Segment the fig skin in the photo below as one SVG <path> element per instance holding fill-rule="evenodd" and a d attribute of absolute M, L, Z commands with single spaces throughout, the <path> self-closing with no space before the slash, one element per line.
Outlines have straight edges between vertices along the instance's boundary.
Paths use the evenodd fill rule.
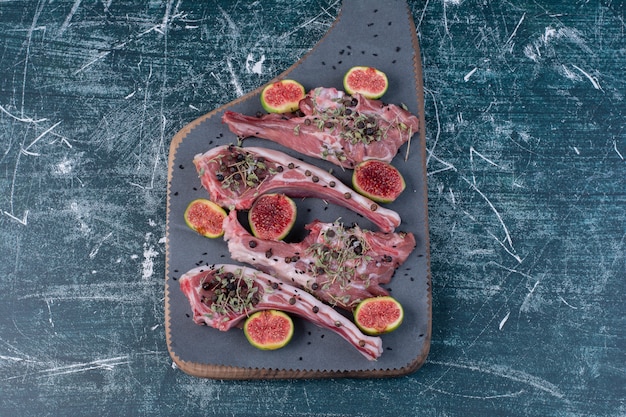
<path fill-rule="evenodd" d="M 356 66 L 348 70 L 344 76 L 343 81 L 344 90 L 349 94 L 359 93 L 363 96 L 369 99 L 380 99 L 386 92 L 389 85 L 387 77 L 385 73 L 373 67 L 361 66 Z"/>
<path fill-rule="evenodd" d="M 304 88 L 301 84 L 294 80 L 287 79 L 271 83 L 263 88 L 260 97 L 262 107 L 269 113 L 285 113 L 294 112 L 299 109 L 299 102 L 305 97 L 306 93 Z M 279 98 L 283 102 L 279 103 L 271 103 L 271 101 L 277 101 Z M 290 93 L 289 97 L 284 96 L 285 93 Z"/>
<path fill-rule="evenodd" d="M 192 201 L 187 207 L 184 213 L 184 218 L 187 226 L 204 237 L 211 238 L 218 238 L 224 235 L 224 230 L 221 224 L 227 215 L 226 211 L 221 207 L 215 203 L 209 200 L 200 198 Z M 212 217 L 210 220 L 208 216 Z"/>
<path fill-rule="evenodd" d="M 244 322 L 244 333 L 248 341 L 255 347 L 262 350 L 274 350 L 279 349 L 287 345 L 290 341 L 294 332 L 294 327 L 292 319 L 285 313 L 279 310 L 263 310 L 253 314 Z M 258 340 L 258 336 L 254 334 L 252 328 L 256 321 L 261 321 L 265 324 L 282 324 L 287 327 L 280 330 L 284 335 L 282 339 L 271 342 L 263 343 Z"/>
<path fill-rule="evenodd" d="M 248 218 L 251 230 L 254 236 L 262 239 L 277 240 L 282 240 L 287 236 L 295 224 L 297 213 L 297 208 L 295 202 L 286 195 L 273 193 L 260 196 L 254 203 L 248 214 Z M 259 219 L 260 215 L 265 217 Z"/>
<path fill-rule="evenodd" d="M 381 297 L 368 298 L 359 303 L 359 304 L 354 311 L 355 324 L 366 334 L 375 336 L 391 332 L 397 329 L 402 323 L 404 316 L 404 311 L 401 304 L 391 296 L 379 296 Z M 385 309 L 385 305 L 389 306 L 390 305 L 395 307 L 398 311 L 398 316 L 392 321 L 385 323 L 372 323 L 369 325 L 360 320 L 359 320 L 361 312 L 372 308 L 378 308 L 380 315 L 383 315 L 384 311 L 379 311 Z M 382 317 L 385 319 L 390 320 L 390 318 Z"/>
<path fill-rule="evenodd" d="M 403 192 L 406 187 L 405 180 L 399 171 L 392 165 L 386 162 L 372 159 L 364 161 L 357 165 L 353 171 L 352 180 L 352 184 L 354 189 L 361 194 L 379 203 L 392 203 Z"/>

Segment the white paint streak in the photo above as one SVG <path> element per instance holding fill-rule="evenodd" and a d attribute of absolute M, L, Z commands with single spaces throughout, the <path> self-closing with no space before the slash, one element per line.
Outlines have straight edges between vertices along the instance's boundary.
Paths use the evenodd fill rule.
<path fill-rule="evenodd" d="M 566 65 L 562 64 L 561 68 L 562 72 L 562 75 L 566 78 L 573 81 L 580 81 L 581 79 L 579 75 L 569 70 L 569 69 Z"/>
<path fill-rule="evenodd" d="M 448 0 L 445 0 L 443 4 L 443 21 L 445 32 L 448 36 L 450 39 L 451 37 L 449 30 L 447 15 L 447 6 Z"/>
<path fill-rule="evenodd" d="M 512 33 L 508 39 L 505 44 L 505 46 L 509 44 L 516 35 L 517 31 L 521 25 L 525 18 L 526 13 L 524 13 L 521 17 L 517 25 Z"/>
<path fill-rule="evenodd" d="M 428 390 L 436 392 L 442 394 L 466 399 L 470 399 L 487 400 L 492 399 L 507 398 L 516 397 L 524 393 L 524 390 L 520 390 L 516 392 L 483 396 L 472 395 L 462 394 L 452 392 L 445 390 L 439 389 L 431 385 L 427 386 Z M 423 383 L 419 385 L 424 385 Z"/>
<path fill-rule="evenodd" d="M 438 110 L 437 101 L 434 94 L 430 90 L 424 89 L 429 93 L 432 98 L 435 111 L 435 117 L 437 128 L 435 139 L 432 147 L 428 151 L 426 162 L 426 166 L 428 167 L 429 162 L 432 155 L 433 155 L 439 139 L 441 131 L 441 125 Z"/>
<path fill-rule="evenodd" d="M 2 106 L 0 106 L 0 111 L 1 111 L 10 117 L 18 121 L 26 123 L 34 123 L 34 124 L 42 122 L 49 120 L 45 118 L 41 119 L 33 119 L 29 117 L 24 117 L 22 114 L 22 117 L 16 116 L 15 115 L 11 113 Z"/>
<path fill-rule="evenodd" d="M 55 301 L 51 300 L 46 299 L 45 301 L 46 303 L 49 315 L 49 322 L 52 328 L 54 328 L 54 324 L 52 316 L 51 306 L 54 302 Z"/>
<path fill-rule="evenodd" d="M 94 259 L 101 247 L 104 242 L 105 241 L 113 235 L 113 232 L 111 232 L 108 234 L 96 244 L 89 254 L 89 258 L 92 259 Z"/>
<path fill-rule="evenodd" d="M 75 0 L 75 1 L 70 11 L 60 29 L 59 28 L 58 36 L 62 35 L 69 26 L 71 22 L 72 18 L 78 10 L 79 7 L 81 3 L 81 0 Z"/>
<path fill-rule="evenodd" d="M 450 200 L 452 204 L 452 205 L 456 205 L 456 199 L 453 191 L 452 188 L 449 188 Z"/>
<path fill-rule="evenodd" d="M 464 81 L 464 82 L 468 82 L 471 77 L 478 69 L 479 68 L 475 67 L 463 77 Z"/>
<path fill-rule="evenodd" d="M 433 154 L 428 150 L 427 150 L 429 157 L 431 157 L 443 165 L 444 165 L 444 167 L 427 173 L 427 176 L 435 175 L 436 174 L 450 170 L 454 171 L 454 172 L 458 171 L 454 165 L 439 158 Z"/>
<path fill-rule="evenodd" d="M 474 154 L 478 156 L 485 161 L 494 166 L 500 168 L 499 165 L 479 152 L 475 150 L 474 146 L 470 146 L 470 164 L 472 171 L 472 179 L 474 184 L 476 184 L 476 181 L 474 175 L 474 160 L 473 156 Z"/>
<path fill-rule="evenodd" d="M 21 112 L 21 117 L 24 117 L 25 96 L 26 90 L 26 83 L 29 63 L 30 55 L 30 49 L 32 41 L 33 32 L 41 28 L 37 26 L 37 22 L 45 4 L 45 1 L 40 1 L 37 9 L 34 15 L 32 23 L 28 31 L 27 40 L 26 50 L 24 62 L 24 66 L 22 80 Z M 45 33 L 45 25 L 43 29 Z"/>
<path fill-rule="evenodd" d="M 535 290 L 539 284 L 539 281 L 536 281 L 532 288 L 530 289 L 528 294 L 526 295 L 522 304 L 520 307 L 520 312 L 526 312 L 530 311 L 530 300 Z"/>
<path fill-rule="evenodd" d="M 508 229 L 502 218 L 502 217 L 498 211 L 488 198 L 478 189 L 476 185 L 471 182 L 464 177 L 462 177 L 470 186 L 473 189 L 486 201 L 489 206 L 496 216 L 504 231 L 505 235 L 505 239 L 513 251 L 512 240 L 509 233 Z"/>
<path fill-rule="evenodd" d="M 27 374 L 16 375 L 1 380 L 6 381 L 17 379 L 22 379 L 28 376 L 31 376 L 39 378 L 51 377 L 90 371 L 91 370 L 101 369 L 106 370 L 112 370 L 117 366 L 129 363 L 129 356 L 118 356 L 118 357 L 99 359 L 93 361 L 68 365 L 52 367 Z"/>
<path fill-rule="evenodd" d="M 534 279 L 531 275 L 515 269 L 507 267 L 496 262 L 489 262 L 489 264 L 492 264 L 497 266 L 509 272 L 518 274 L 526 278 L 533 279 Z"/>
<path fill-rule="evenodd" d="M 70 160 L 71 159 L 64 158 L 63 160 L 56 165 L 56 167 L 55 171 L 57 174 L 66 175 L 70 174 L 72 172 L 73 168 L 74 161 Z"/>
<path fill-rule="evenodd" d="M 154 259 L 158 254 L 158 253 L 153 246 L 148 244 L 147 242 L 150 238 L 152 234 L 147 232 L 146 237 L 146 241 L 143 246 L 143 256 L 144 258 L 142 264 L 142 279 L 145 280 L 151 278 L 154 272 Z"/>
<path fill-rule="evenodd" d="M 498 326 L 499 330 L 502 330 L 505 324 L 508 320 L 510 316 L 510 310 L 506 315 L 501 321 Z"/>
<path fill-rule="evenodd" d="M 25 226 L 27 225 L 27 221 L 29 210 L 25 210 L 23 217 L 21 219 L 6 211 L 3 211 L 3 214 L 23 225 Z"/>
<path fill-rule="evenodd" d="M 524 55 L 528 58 L 535 62 L 539 61 L 540 54 L 539 52 L 533 45 L 529 44 L 524 47 Z"/>
<path fill-rule="evenodd" d="M 433 361 L 429 360 L 428 363 L 435 365 L 467 370 L 491 375 L 527 385 L 536 389 L 547 393 L 557 398 L 565 398 L 564 394 L 560 391 L 559 387 L 547 381 L 522 371 L 520 371 L 504 366 L 489 364 L 460 363 L 437 361 Z"/>
<path fill-rule="evenodd" d="M 593 77 L 588 73 L 576 65 L 572 64 L 573 69 L 574 68 L 583 74 L 592 84 L 595 89 L 603 91 L 598 81 L 595 77 Z"/>
<path fill-rule="evenodd" d="M 47 129 L 43 132 L 35 139 L 25 148 L 22 148 L 21 151 L 23 153 L 32 155 L 33 153 L 27 151 L 35 144 L 46 135 L 49 133 L 60 124 L 61 124 L 61 120 L 52 126 Z"/>
<path fill-rule="evenodd" d="M 419 33 L 420 28 L 430 1 L 431 0 L 427 0 L 424 5 L 420 18 L 416 26 L 417 32 Z"/>
<path fill-rule="evenodd" d="M 613 146 L 615 151 L 622 161 L 624 158 L 622 154 L 620 152 L 617 147 L 617 144 L 615 140 L 613 142 Z"/>
<path fill-rule="evenodd" d="M 110 51 L 106 51 L 99 53 L 96 57 L 86 63 L 73 73 L 73 75 L 76 75 L 82 72 L 97 62 L 101 60 L 107 56 L 112 52 Z"/>
<path fill-rule="evenodd" d="M 323 11 L 318 14 L 311 19 L 297 26 L 290 31 L 285 33 L 278 38 L 280 39 L 284 39 L 288 37 L 299 30 L 305 27 L 309 26 L 317 21 L 321 16 L 325 14 L 334 19 L 336 17 L 329 13 L 326 9 L 322 7 Z M 328 7 L 332 7 L 336 6 L 339 1 L 336 1 Z"/>
<path fill-rule="evenodd" d="M 246 70 L 248 73 L 252 73 L 260 75 L 263 73 L 263 64 L 266 58 L 264 54 L 263 54 L 259 60 L 255 62 L 252 53 L 249 53 L 246 59 L 246 63 L 245 64 Z"/>
<path fill-rule="evenodd" d="M 243 90 L 238 80 L 231 62 L 230 58 L 226 58 L 228 59 L 226 61 L 228 70 L 231 76 L 231 83 L 235 89 L 236 93 L 238 97 L 243 96 L 244 94 Z"/>
<path fill-rule="evenodd" d="M 571 308 L 575 310 L 579 308 L 574 306 L 573 306 L 566 301 L 562 296 L 559 296 L 559 299 L 566 305 Z"/>
<path fill-rule="evenodd" d="M 488 231 L 488 234 L 498 242 L 503 249 L 519 263 L 523 262 L 522 261 L 522 258 L 510 249 L 496 236 L 492 233 L 493 232 Z"/>
<path fill-rule="evenodd" d="M 0 360 L 11 361 L 18 362 L 29 361 L 23 358 L 22 358 L 10 356 L 0 355 Z"/>

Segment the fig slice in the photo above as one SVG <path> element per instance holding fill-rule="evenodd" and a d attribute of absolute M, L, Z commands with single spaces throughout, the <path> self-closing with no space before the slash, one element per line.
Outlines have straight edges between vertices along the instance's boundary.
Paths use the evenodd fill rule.
<path fill-rule="evenodd" d="M 392 202 L 402 193 L 406 186 L 405 180 L 399 171 L 392 165 L 384 161 L 371 159 L 360 163 L 355 168 L 353 172 L 352 181 L 353 186 L 356 191 L 374 201 L 381 203 L 388 203 Z"/>
<path fill-rule="evenodd" d="M 254 346 L 262 350 L 274 350 L 279 349 L 288 344 L 292 337 L 294 332 L 294 327 L 292 319 L 284 311 L 270 309 L 256 312 L 246 319 L 243 330 L 248 341 Z"/>
<path fill-rule="evenodd" d="M 391 332 L 399 327 L 403 320 L 404 314 L 403 308 L 399 302 L 390 296 L 381 296 L 366 299 L 359 303 L 354 312 L 354 317 L 356 325 L 365 333 L 371 335 L 378 335 Z"/>
<path fill-rule="evenodd" d="M 377 99 L 383 96 L 388 87 L 388 80 L 385 73 L 373 67 L 359 66 L 355 66 L 346 72 L 343 81 L 344 88 L 347 93 L 352 95 L 353 94 L 358 93 L 369 99 Z"/>
<path fill-rule="evenodd" d="M 291 230 L 296 220 L 297 208 L 295 202 L 290 198 L 283 194 L 273 193 L 262 195 L 256 199 L 248 213 L 248 218 L 253 235 L 259 238 L 269 240 L 281 240 L 285 238 Z"/>
<path fill-rule="evenodd" d="M 193 230 L 203 236 L 210 238 L 216 238 L 220 237 L 224 234 L 223 221 L 227 215 L 226 211 L 221 207 L 215 203 L 209 200 L 200 198 L 192 201 L 187 207 L 184 213 L 184 218 L 187 225 Z"/>
<path fill-rule="evenodd" d="M 262 90 L 260 98 L 263 108 L 270 113 L 284 113 L 295 112 L 299 107 L 299 103 L 305 96 L 305 89 L 301 84 L 294 80 L 286 79 L 269 84 Z"/>

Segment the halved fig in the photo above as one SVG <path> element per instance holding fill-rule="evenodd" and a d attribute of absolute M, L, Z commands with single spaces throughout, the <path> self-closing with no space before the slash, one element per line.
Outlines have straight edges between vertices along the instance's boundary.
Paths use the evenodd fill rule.
<path fill-rule="evenodd" d="M 248 219 L 252 233 L 258 238 L 272 240 L 281 240 L 285 238 L 291 230 L 295 222 L 297 213 L 297 208 L 295 202 L 290 198 L 283 194 L 272 193 L 262 195 L 255 200 L 248 214 Z"/>
<path fill-rule="evenodd" d="M 277 310 L 263 310 L 255 313 L 246 319 L 244 326 L 244 333 L 249 342 L 254 346 L 262 350 L 275 350 L 283 347 L 288 344 L 292 337 L 294 332 L 294 327 L 292 319 L 284 312 Z"/>
<path fill-rule="evenodd" d="M 359 66 L 355 66 L 346 72 L 343 81 L 345 91 L 349 94 L 359 93 L 369 99 L 377 99 L 383 96 L 388 87 L 388 80 L 385 73 L 373 67 Z"/>
<path fill-rule="evenodd" d="M 205 199 L 196 199 L 188 205 L 184 213 L 184 218 L 186 223 L 191 229 L 204 236 L 210 238 L 216 238 L 220 237 L 224 234 L 224 230 L 222 224 L 227 215 L 226 211 L 221 207 L 212 201 Z"/>
<path fill-rule="evenodd" d="M 374 201 L 381 203 L 388 203 L 393 201 L 402 193 L 406 186 L 405 180 L 399 171 L 392 165 L 384 161 L 371 159 L 362 162 L 356 166 L 353 172 L 352 181 L 353 186 L 356 191 Z"/>
<path fill-rule="evenodd" d="M 371 335 L 378 335 L 391 332 L 399 327 L 403 320 L 404 314 L 403 308 L 399 302 L 390 296 L 381 296 L 366 299 L 359 303 L 354 312 L 354 318 L 357 325 L 364 333 Z"/>
<path fill-rule="evenodd" d="M 300 101 L 305 97 L 305 90 L 303 86 L 296 81 L 287 79 L 275 82 L 268 85 L 262 90 L 260 99 L 263 107 L 267 112 L 274 113 L 286 113 L 298 110 Z"/>

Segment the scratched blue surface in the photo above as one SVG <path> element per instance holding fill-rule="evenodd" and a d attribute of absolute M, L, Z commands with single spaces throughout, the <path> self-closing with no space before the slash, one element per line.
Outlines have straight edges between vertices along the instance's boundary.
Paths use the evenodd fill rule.
<path fill-rule="evenodd" d="M 340 10 L 338 1 L 176 2 L 0 1 L 0 415 L 129 415 L 350 416 L 417 415 L 626 416 L 626 345 L 625 341 L 626 237 L 626 30 L 624 1 L 557 1 L 481 2 L 454 0 L 409 2 L 421 43 L 426 97 L 429 198 L 433 287 L 433 337 L 429 359 L 417 373 L 397 379 L 228 382 L 196 379 L 174 368 L 166 349 L 163 324 L 163 291 L 166 166 L 170 137 L 191 120 L 267 82 L 305 54 L 325 34 Z"/>

